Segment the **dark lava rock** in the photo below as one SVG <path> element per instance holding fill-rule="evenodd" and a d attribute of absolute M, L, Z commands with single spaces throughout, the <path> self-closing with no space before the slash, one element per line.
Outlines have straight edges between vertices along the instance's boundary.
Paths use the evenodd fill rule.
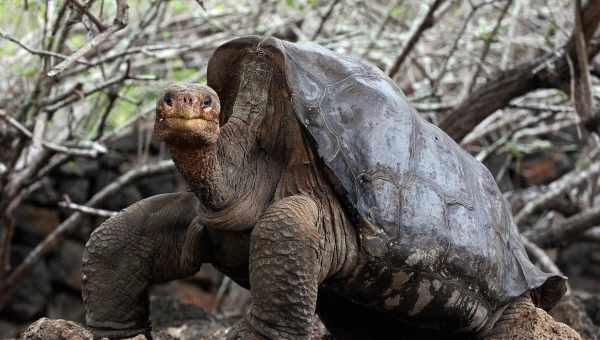
<path fill-rule="evenodd" d="M 81 261 L 84 249 L 84 246 L 78 242 L 70 240 L 63 240 L 60 245 L 56 249 L 56 251 L 49 261 L 49 266 L 52 273 L 52 280 L 61 284 L 63 284 L 76 291 L 81 291 Z"/>
<path fill-rule="evenodd" d="M 19 284 L 8 305 L 5 312 L 14 320 L 24 321 L 28 321 L 37 315 L 42 314 L 49 298 L 52 292 L 51 277 L 49 269 L 44 261 L 39 261 L 33 266 L 32 273 L 24 278 Z M 24 259 L 30 250 L 19 246 L 14 246 L 12 255 L 13 268 Z"/>
<path fill-rule="evenodd" d="M 76 178 L 64 178 L 58 181 L 57 191 L 61 197 L 67 195 L 71 201 L 76 203 L 83 204 L 87 201 L 90 196 L 90 183 L 87 179 L 83 178 Z"/>
<path fill-rule="evenodd" d="M 191 320 L 203 320 L 207 328 L 211 328 L 213 325 L 220 326 L 220 323 L 217 318 L 200 307 L 195 305 L 180 303 L 175 297 L 167 296 L 152 295 L 150 300 L 151 318 L 151 322 L 154 329 L 158 329 L 166 327 L 173 327 L 184 323 Z"/>
<path fill-rule="evenodd" d="M 7 321 L 1 320 L 0 321 L 0 339 L 9 339 L 16 338 L 18 334 L 19 327 L 15 324 Z"/>
<path fill-rule="evenodd" d="M 52 297 L 47 308 L 47 316 L 50 318 L 55 318 L 57 319 L 62 318 L 80 323 L 84 323 L 84 309 L 83 304 L 79 295 L 67 293 L 59 293 Z"/>
<path fill-rule="evenodd" d="M 15 223 L 15 227 L 16 239 L 20 244 L 34 246 L 36 245 L 55 229 L 55 228 L 60 222 L 60 218 L 56 209 L 48 208 L 26 204 L 19 207 L 16 212 Z"/>

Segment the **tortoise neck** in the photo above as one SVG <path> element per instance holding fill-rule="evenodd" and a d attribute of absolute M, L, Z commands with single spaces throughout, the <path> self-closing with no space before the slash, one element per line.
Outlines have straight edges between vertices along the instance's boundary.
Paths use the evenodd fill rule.
<path fill-rule="evenodd" d="M 231 191 L 226 182 L 218 154 L 218 147 L 216 143 L 211 145 L 195 146 L 188 147 L 184 146 L 169 146 L 172 157 L 177 167 L 187 182 L 194 193 L 200 198 L 204 205 L 213 210 L 221 210 L 228 204 L 232 195 Z"/>

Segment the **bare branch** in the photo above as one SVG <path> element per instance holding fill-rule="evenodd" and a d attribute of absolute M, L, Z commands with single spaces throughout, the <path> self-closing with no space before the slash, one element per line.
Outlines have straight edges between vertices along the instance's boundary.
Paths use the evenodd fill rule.
<path fill-rule="evenodd" d="M 59 206 L 65 208 L 86 214 L 98 216 L 103 217 L 110 217 L 115 216 L 118 212 L 90 207 L 70 202 L 63 201 L 59 202 Z"/>
<path fill-rule="evenodd" d="M 573 63 L 568 57 L 571 74 L 571 93 L 576 111 L 582 120 L 593 119 L 593 105 L 592 86 L 588 60 L 588 56 L 584 29 L 582 25 L 581 0 L 576 0 L 574 6 L 575 28 L 573 35 L 573 42 L 574 40 L 576 58 Z"/>
<path fill-rule="evenodd" d="M 600 226 L 595 226 L 597 227 L 592 228 L 583 234 L 580 240 L 600 243 Z"/>
<path fill-rule="evenodd" d="M 486 37 L 484 45 L 479 62 L 477 64 L 476 69 L 467 87 L 467 93 L 472 93 L 473 89 L 476 84 L 483 67 L 483 64 L 487 57 L 490 50 L 491 44 L 495 38 L 501 26 L 503 20 L 508 12 L 509 9 L 512 4 L 512 0 L 508 0 L 503 8 L 501 13 L 491 33 Z"/>
<path fill-rule="evenodd" d="M 556 197 L 564 193 L 568 190 L 578 185 L 593 176 L 600 174 L 600 162 L 593 162 L 591 166 L 583 170 L 575 170 L 564 175 L 559 179 L 549 185 L 548 191 L 540 195 L 525 205 L 515 216 L 515 222 L 518 224 L 522 223 L 526 217 L 530 215 L 539 209 L 543 208 L 546 204 L 552 201 Z"/>
<path fill-rule="evenodd" d="M 531 230 L 524 234 L 527 238 L 542 248 L 550 248 L 558 246 L 562 244 L 568 243 L 578 237 L 586 231 L 600 224 L 600 206 L 596 206 L 596 207 L 586 210 L 565 220 L 540 230 Z"/>
<path fill-rule="evenodd" d="M 91 144 L 91 148 L 78 148 L 68 147 L 44 140 L 39 140 L 40 144 L 46 148 L 53 151 L 70 155 L 82 157 L 97 158 L 101 154 L 106 153 L 106 148 L 102 145 L 98 143 Z M 4 120 L 17 129 L 20 133 L 29 138 L 33 140 L 33 133 L 30 131 L 15 119 L 7 115 L 4 111 L 0 110 L 0 118 Z"/>
<path fill-rule="evenodd" d="M 87 157 L 96 158 L 100 154 L 106 152 L 106 148 L 102 145 L 97 143 L 94 143 L 91 148 L 87 149 L 71 148 L 53 143 L 48 141 L 40 140 L 40 144 L 50 150 L 57 152 L 64 153 L 69 155 Z M 26 128 L 13 118 L 7 115 L 2 111 L 0 111 L 0 117 L 16 128 L 20 132 L 27 137 L 31 139 L 34 139 L 33 133 Z"/>
<path fill-rule="evenodd" d="M 483 120 L 497 110 L 504 107 L 515 98 L 537 89 L 553 87 L 563 90 L 569 74 L 566 55 L 570 53 L 572 60 L 576 60 L 574 41 L 576 35 L 572 35 L 571 39 L 561 54 L 557 56 L 553 53 L 520 64 L 511 69 L 500 72 L 494 79 L 487 82 L 477 89 L 459 105 L 440 123 L 440 127 L 456 140 L 460 141 Z M 593 0 L 588 2 L 581 12 L 583 15 L 582 19 L 584 35 L 588 43 L 600 24 L 600 0 Z M 600 50 L 600 44 L 588 49 L 588 59 L 594 57 Z"/>
<path fill-rule="evenodd" d="M 315 40 L 321 33 L 325 24 L 329 19 L 331 16 L 335 7 L 340 1 L 341 0 L 332 0 L 326 12 L 321 19 L 321 20 L 317 29 L 313 35 L 311 40 Z"/>
<path fill-rule="evenodd" d="M 108 29 L 108 27 L 101 22 L 98 18 L 91 13 L 89 12 L 88 8 L 82 5 L 76 0 L 69 0 L 69 4 L 70 3 L 76 7 L 81 13 L 89 18 L 94 24 L 98 29 L 100 32 L 104 31 Z"/>
<path fill-rule="evenodd" d="M 545 272 L 557 274 L 562 275 L 562 272 L 550 257 L 546 254 L 544 250 L 540 248 L 534 243 L 529 240 L 525 237 L 520 237 L 529 255 L 535 259 L 539 263 L 541 267 Z"/>
<path fill-rule="evenodd" d="M 108 80 L 91 89 L 86 91 L 82 91 L 81 88 L 76 86 L 64 94 L 52 99 L 49 99 L 43 103 L 47 107 L 43 108 L 47 111 L 53 112 L 58 110 L 95 93 L 106 89 L 112 86 L 123 82 L 128 79 L 132 79 L 132 77 L 129 73 L 130 69 L 130 63 L 127 63 L 127 68 L 123 74 Z M 65 101 L 59 101 L 63 99 Z"/>
<path fill-rule="evenodd" d="M 58 53 L 49 51 L 34 49 L 27 46 L 21 42 L 17 39 L 0 30 L 0 38 L 10 41 L 16 44 L 31 54 L 40 56 L 44 57 L 46 56 L 55 57 L 63 60 L 68 58 L 68 56 Z M 84 60 L 77 58 L 74 62 L 85 65 L 91 65 L 90 63 Z"/>
<path fill-rule="evenodd" d="M 434 15 L 436 11 L 446 0 L 434 0 L 429 9 L 422 19 L 415 27 L 404 47 L 392 65 L 387 72 L 389 77 L 393 79 L 400 70 L 403 63 L 409 54 L 414 48 L 417 43 L 425 31 L 431 28 L 435 24 L 435 20 Z"/>
<path fill-rule="evenodd" d="M 97 47 L 99 45 L 105 41 L 114 33 L 124 28 L 128 22 L 128 3 L 124 0 L 116 0 L 117 6 L 116 15 L 112 25 L 108 28 L 97 35 L 85 45 L 59 64 L 53 67 L 46 75 L 50 77 L 55 77 L 73 64 L 80 58 Z"/>

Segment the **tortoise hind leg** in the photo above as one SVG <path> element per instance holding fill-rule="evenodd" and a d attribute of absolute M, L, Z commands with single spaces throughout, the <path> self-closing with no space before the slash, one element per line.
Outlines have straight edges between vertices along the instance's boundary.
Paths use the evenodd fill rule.
<path fill-rule="evenodd" d="M 581 340 L 581 337 L 575 331 L 565 324 L 556 321 L 542 309 L 536 307 L 528 295 L 519 298 L 508 306 L 493 327 L 481 338 L 487 340 Z"/>

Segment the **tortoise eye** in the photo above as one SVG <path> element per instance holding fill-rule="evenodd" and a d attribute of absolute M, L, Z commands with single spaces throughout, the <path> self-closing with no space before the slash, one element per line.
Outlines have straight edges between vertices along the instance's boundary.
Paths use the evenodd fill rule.
<path fill-rule="evenodd" d="M 212 102 L 212 100 L 210 96 L 206 97 L 205 97 L 202 104 L 205 108 L 210 106 Z"/>
<path fill-rule="evenodd" d="M 172 98 L 170 94 L 165 94 L 163 98 L 163 100 L 168 106 L 172 106 Z"/>

